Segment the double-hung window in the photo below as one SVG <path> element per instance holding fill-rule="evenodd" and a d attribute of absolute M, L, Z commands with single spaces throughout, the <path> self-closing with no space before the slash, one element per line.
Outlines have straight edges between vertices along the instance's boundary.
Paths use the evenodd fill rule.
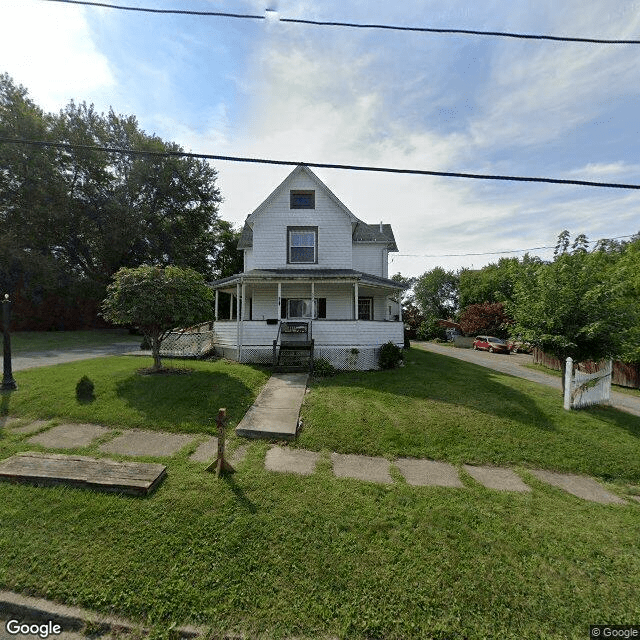
<path fill-rule="evenodd" d="M 317 227 L 301 227 L 297 228 L 288 228 L 288 262 L 292 264 L 312 264 L 317 263 Z"/>

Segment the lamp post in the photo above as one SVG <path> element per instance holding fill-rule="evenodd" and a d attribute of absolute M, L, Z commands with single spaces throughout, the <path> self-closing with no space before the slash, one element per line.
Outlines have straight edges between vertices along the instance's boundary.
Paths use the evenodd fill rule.
<path fill-rule="evenodd" d="M 12 375 L 11 358 L 10 333 L 11 303 L 9 299 L 9 295 L 5 294 L 2 304 L 3 328 L 4 339 L 3 342 L 3 357 L 4 361 L 3 372 L 3 378 L 0 390 L 5 391 L 17 390 L 17 385 Z"/>

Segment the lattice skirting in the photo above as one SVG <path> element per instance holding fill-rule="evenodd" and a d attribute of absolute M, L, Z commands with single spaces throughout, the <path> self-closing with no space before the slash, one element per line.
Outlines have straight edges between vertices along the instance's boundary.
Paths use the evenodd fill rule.
<path fill-rule="evenodd" d="M 339 346 L 323 346 L 314 348 L 314 360 L 323 359 L 331 363 L 338 370 L 372 370 L 379 369 L 379 361 L 380 347 L 362 347 L 357 349 L 357 354 L 351 347 Z M 241 362 L 268 365 L 272 364 L 272 348 L 260 346 L 242 346 Z M 216 355 L 237 360 L 237 353 L 235 349 L 216 346 Z"/>
<path fill-rule="evenodd" d="M 212 330 L 207 332 L 191 333 L 182 333 L 178 332 L 169 334 L 165 339 L 161 345 L 160 354 L 167 357 L 202 357 L 211 353 L 214 349 L 214 334 Z"/>

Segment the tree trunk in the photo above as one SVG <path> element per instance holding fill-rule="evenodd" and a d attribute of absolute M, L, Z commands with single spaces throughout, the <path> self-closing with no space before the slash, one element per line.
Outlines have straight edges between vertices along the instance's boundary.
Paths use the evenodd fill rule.
<path fill-rule="evenodd" d="M 160 350 L 160 341 L 157 335 L 151 338 L 152 354 L 154 362 L 153 367 L 154 371 L 159 371 L 161 368 L 161 362 L 159 350 Z"/>

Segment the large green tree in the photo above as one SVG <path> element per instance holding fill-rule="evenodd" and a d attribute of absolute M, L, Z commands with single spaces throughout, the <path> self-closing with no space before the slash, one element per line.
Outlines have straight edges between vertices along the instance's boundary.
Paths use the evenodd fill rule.
<path fill-rule="evenodd" d="M 57 114 L 47 114 L 31 100 L 26 89 L 15 84 L 7 74 L 0 75 L 0 136 L 15 139 L 24 139 L 83 145 L 66 148 L 0 143 L 0 241 L 11 249 L 13 268 L 0 269 L 2 289 L 14 292 L 20 290 L 27 306 L 15 308 L 17 315 L 33 316 L 32 305 L 52 296 L 65 297 L 70 310 L 76 306 L 78 291 L 99 303 L 111 276 L 122 266 L 132 267 L 143 263 L 161 266 L 174 265 L 193 268 L 211 278 L 217 269 L 216 256 L 226 253 L 230 230 L 219 221 L 218 208 L 221 198 L 216 184 L 217 172 L 204 160 L 181 156 L 182 148 L 142 131 L 135 117 L 118 115 L 112 109 L 108 114 L 99 113 L 91 106 L 72 102 Z M 40 292 L 33 287 L 35 281 L 42 290 L 44 278 L 30 272 L 31 263 L 50 266 L 49 289 Z M 122 149 L 125 153 L 109 153 L 87 147 L 106 147 Z"/>
<path fill-rule="evenodd" d="M 162 267 L 144 265 L 137 268 L 122 268 L 113 276 L 113 281 L 108 287 L 108 294 L 102 305 L 104 318 L 115 324 L 138 327 L 151 346 L 155 370 L 161 370 L 160 347 L 163 341 L 174 328 L 191 326 L 212 317 L 212 291 L 205 283 L 203 276 L 195 271 L 174 266 Z"/>
<path fill-rule="evenodd" d="M 620 356 L 635 315 L 634 306 L 628 294 L 629 284 L 608 253 L 600 251 L 589 253 L 578 244 L 571 253 L 564 237 L 563 246 L 552 263 L 532 265 L 521 271 L 515 285 L 513 302 L 507 306 L 514 321 L 512 333 L 560 359 L 564 364 L 567 356 L 578 362 Z"/>
<path fill-rule="evenodd" d="M 459 280 L 457 275 L 452 271 L 447 271 L 441 267 L 436 267 L 418 277 L 414 287 L 414 291 L 416 302 L 427 318 L 445 319 L 454 315 L 458 309 L 458 290 Z"/>

